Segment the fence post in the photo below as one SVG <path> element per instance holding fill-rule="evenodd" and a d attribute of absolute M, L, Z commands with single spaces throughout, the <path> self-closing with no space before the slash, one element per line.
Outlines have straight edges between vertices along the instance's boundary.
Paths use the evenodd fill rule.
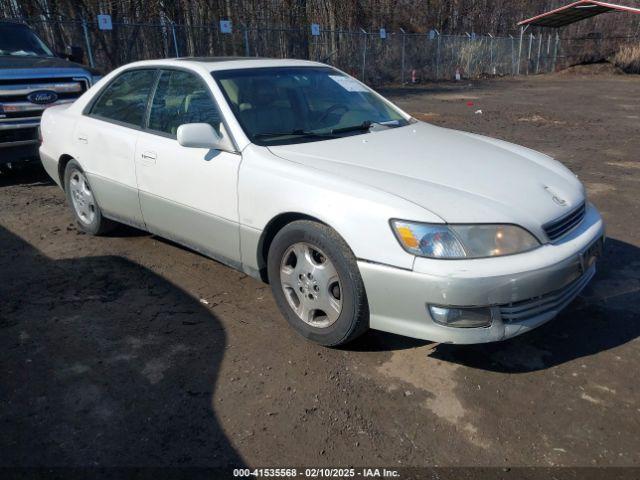
<path fill-rule="evenodd" d="M 471 77 L 471 62 L 472 50 L 471 46 L 472 42 L 472 36 L 467 32 L 465 32 L 469 40 L 469 47 L 468 52 L 469 52 L 467 61 L 466 70 L 468 76 Z"/>
<path fill-rule="evenodd" d="M 243 33 L 245 52 L 245 56 L 248 57 L 250 56 L 250 50 L 249 41 L 248 30 L 246 25 L 243 25 Z"/>
<path fill-rule="evenodd" d="M 162 30 L 162 35 L 161 33 L 163 45 L 163 53 L 167 58 L 169 57 L 169 53 L 168 38 L 169 35 L 167 27 L 166 22 L 163 16 L 160 16 L 160 23 Z"/>
<path fill-rule="evenodd" d="M 519 44 L 518 55 L 518 60 L 516 74 L 520 76 L 521 62 L 521 58 L 523 42 L 523 38 L 525 30 L 525 27 L 521 27 L 520 32 Z"/>
<path fill-rule="evenodd" d="M 436 56 L 436 80 L 440 78 L 440 65 L 439 67 L 440 57 L 441 41 L 441 37 L 440 33 L 436 30 L 437 41 Z"/>
<path fill-rule="evenodd" d="M 534 39 L 533 33 L 530 33 L 528 50 L 527 65 L 526 71 L 526 75 L 529 75 L 530 66 L 531 62 L 531 55 L 532 51 L 533 37 Z"/>
<path fill-rule="evenodd" d="M 494 43 L 494 37 L 493 35 L 489 33 L 488 35 L 490 38 L 490 44 L 489 48 L 490 52 L 490 59 L 489 70 L 490 74 L 494 75 L 494 53 L 493 49 Z"/>
<path fill-rule="evenodd" d="M 180 57 L 179 52 L 177 38 L 175 28 L 175 22 L 171 22 L 171 26 L 173 39 L 176 57 Z"/>
<path fill-rule="evenodd" d="M 555 72 L 557 57 L 559 41 L 559 34 L 556 30 L 556 36 L 555 40 L 553 56 L 552 65 L 552 72 Z"/>
<path fill-rule="evenodd" d="M 86 19 L 82 18 L 82 27 L 85 41 L 87 50 L 87 57 L 88 55 L 89 64 L 93 69 L 95 66 L 93 55 L 87 23 Z"/>
<path fill-rule="evenodd" d="M 362 69 L 361 75 L 362 79 L 362 82 L 365 82 L 366 63 L 367 43 L 367 33 L 364 29 L 360 28 L 363 34 L 363 39 L 364 43 L 363 48 Z"/>
<path fill-rule="evenodd" d="M 404 30 L 401 27 L 400 29 L 402 36 L 402 41 L 401 62 L 401 84 L 404 85 L 405 83 L 405 39 L 406 35 Z"/>
<path fill-rule="evenodd" d="M 512 70 L 512 75 L 516 74 L 515 73 L 515 52 L 514 37 L 511 35 L 509 35 L 511 42 L 511 50 Z"/>
<path fill-rule="evenodd" d="M 537 58 L 535 72 L 537 75 L 539 72 L 540 60 L 542 44 L 543 40 L 543 34 L 539 33 L 538 49 L 537 54 Z"/>

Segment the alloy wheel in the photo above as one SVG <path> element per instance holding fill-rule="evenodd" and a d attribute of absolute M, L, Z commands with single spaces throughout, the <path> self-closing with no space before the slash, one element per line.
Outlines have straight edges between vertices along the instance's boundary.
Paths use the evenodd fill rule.
<path fill-rule="evenodd" d="M 96 203 L 88 182 L 84 174 L 78 170 L 73 170 L 70 176 L 69 186 L 70 190 L 70 195 L 75 212 L 82 223 L 89 225 L 93 223 L 96 217 Z"/>
<path fill-rule="evenodd" d="M 326 254 L 316 246 L 301 241 L 290 246 L 283 255 L 280 267 L 280 283 L 289 305 L 301 320 L 310 325 L 317 328 L 327 328 L 336 322 L 342 310 L 342 291 L 340 278 L 334 265 Z"/>

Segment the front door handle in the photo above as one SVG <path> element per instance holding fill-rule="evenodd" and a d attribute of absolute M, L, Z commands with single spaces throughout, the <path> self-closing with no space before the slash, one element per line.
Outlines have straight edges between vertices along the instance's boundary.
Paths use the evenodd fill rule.
<path fill-rule="evenodd" d="M 157 154 L 154 152 L 148 151 L 144 151 L 141 155 L 142 162 L 141 163 L 148 166 L 153 165 L 156 163 Z"/>
<path fill-rule="evenodd" d="M 87 144 L 88 142 L 88 138 L 87 136 L 83 134 L 79 134 L 77 138 L 77 139 L 79 143 Z"/>

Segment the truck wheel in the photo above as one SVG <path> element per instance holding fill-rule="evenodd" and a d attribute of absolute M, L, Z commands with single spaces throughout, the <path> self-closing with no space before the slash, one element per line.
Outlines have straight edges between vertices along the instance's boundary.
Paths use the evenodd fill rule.
<path fill-rule="evenodd" d="M 83 231 L 89 234 L 99 236 L 107 233 L 114 229 L 117 224 L 103 216 L 91 188 L 86 176 L 79 164 L 74 160 L 70 160 L 66 166 L 64 177 L 64 183 L 67 200 L 79 227 Z"/>
<path fill-rule="evenodd" d="M 362 335 L 368 328 L 369 322 L 368 300 L 355 257 L 346 243 L 332 228 L 319 223 L 305 220 L 290 223 L 277 233 L 269 249 L 267 265 L 270 283 L 276 301 L 282 313 L 294 329 L 309 340 L 324 346 L 335 346 L 347 343 Z"/>

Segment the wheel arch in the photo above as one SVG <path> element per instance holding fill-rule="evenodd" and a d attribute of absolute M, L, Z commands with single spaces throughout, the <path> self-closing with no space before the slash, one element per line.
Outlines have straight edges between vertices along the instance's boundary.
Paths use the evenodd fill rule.
<path fill-rule="evenodd" d="M 258 242 L 257 257 L 260 277 L 265 283 L 269 283 L 267 268 L 267 261 L 269 249 L 273 240 L 279 231 L 287 225 L 293 222 L 301 220 L 307 220 L 316 222 L 331 227 L 329 224 L 316 217 L 298 212 L 286 212 L 277 215 L 268 222 L 263 231 Z"/>
<path fill-rule="evenodd" d="M 59 157 L 58 163 L 58 176 L 60 181 L 60 185 L 63 190 L 65 190 L 64 178 L 66 167 L 69 161 L 73 160 L 72 155 L 64 154 Z"/>

